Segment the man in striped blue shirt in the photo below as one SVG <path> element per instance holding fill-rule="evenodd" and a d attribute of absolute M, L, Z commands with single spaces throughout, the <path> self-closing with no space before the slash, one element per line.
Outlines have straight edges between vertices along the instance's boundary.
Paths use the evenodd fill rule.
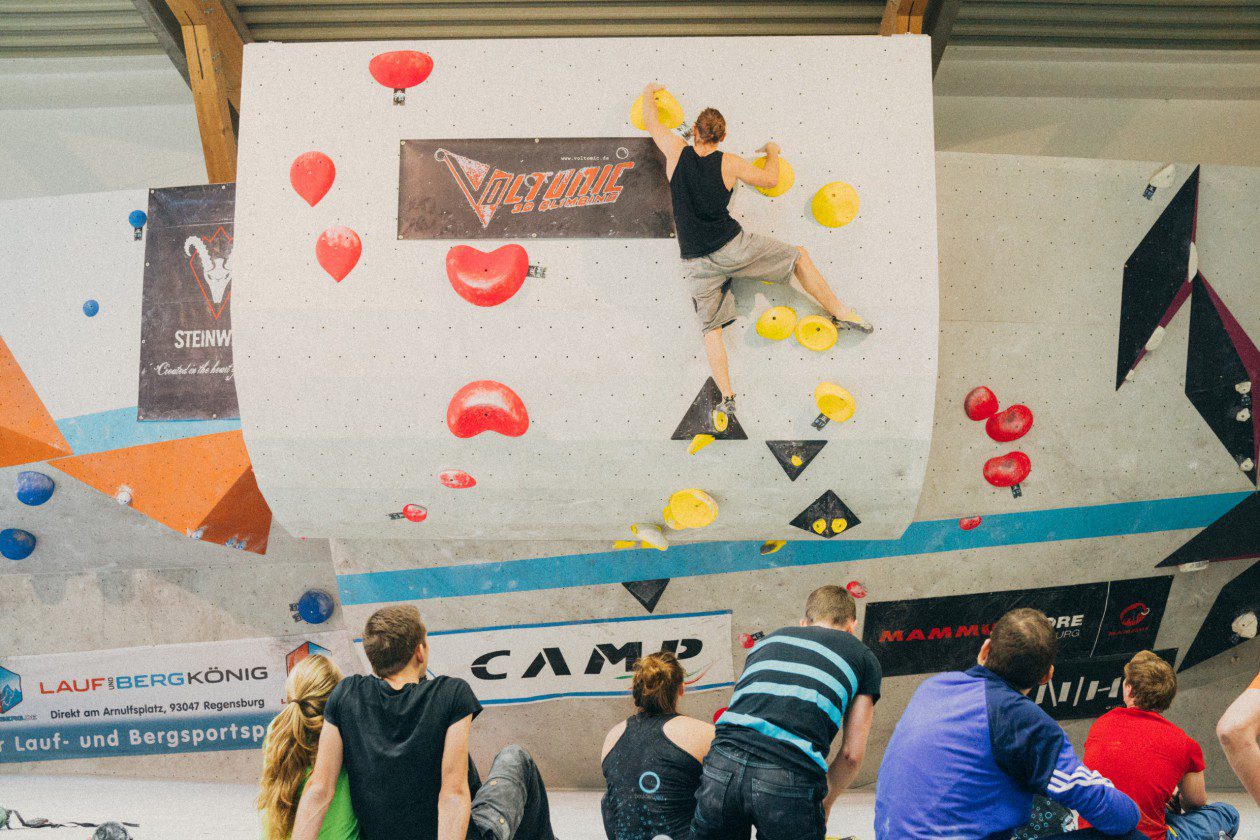
<path fill-rule="evenodd" d="M 716 736 L 704 764 L 690 840 L 748 840 L 755 825 L 759 840 L 824 840 L 827 815 L 836 797 L 850 784 L 862 764 L 882 676 L 880 665 L 869 649 L 854 635 L 857 608 L 853 597 L 840 586 L 823 586 L 810 595 L 800 627 L 778 629 L 761 640 L 750 653 L 728 709 L 718 720 Z M 843 730 L 842 749 L 829 767 L 827 760 L 834 737 Z"/>

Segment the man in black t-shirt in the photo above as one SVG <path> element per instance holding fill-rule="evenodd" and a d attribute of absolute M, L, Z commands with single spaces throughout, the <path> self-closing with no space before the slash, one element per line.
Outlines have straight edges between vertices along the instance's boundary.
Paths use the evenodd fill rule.
<path fill-rule="evenodd" d="M 482 708 L 467 682 L 451 677 L 426 678 L 428 651 L 425 627 L 415 606 L 390 606 L 377 611 L 368 619 L 363 636 L 364 649 L 376 676 L 349 676 L 334 689 L 326 704 L 316 762 L 298 808 L 291 840 L 316 840 L 343 764 L 348 772 L 351 801 L 364 840 L 553 840 L 545 786 L 530 756 L 520 747 L 508 746 L 498 754 L 483 784 L 467 752 L 472 721 Z"/>
<path fill-rule="evenodd" d="M 854 635 L 857 608 L 852 596 L 840 586 L 822 586 L 810 595 L 800 627 L 783 628 L 764 637 L 750 652 L 728 708 L 718 720 L 715 739 L 704 764 L 690 840 L 747 840 L 754 825 L 759 837 L 824 838 L 827 817 L 836 798 L 854 780 L 863 760 L 883 672 L 873 653 Z M 843 732 L 841 751 L 830 764 L 826 763 L 834 737 Z"/>

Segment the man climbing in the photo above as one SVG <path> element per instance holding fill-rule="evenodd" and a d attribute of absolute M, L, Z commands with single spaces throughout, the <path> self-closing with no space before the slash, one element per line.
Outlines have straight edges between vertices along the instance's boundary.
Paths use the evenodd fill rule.
<path fill-rule="evenodd" d="M 838 328 L 872 332 L 873 326 L 836 297 L 805 249 L 745 230 L 730 214 L 727 207 L 737 180 L 758 188 L 775 188 L 779 179 L 779 146 L 771 141 L 758 151 L 767 155 L 764 170 L 738 156 L 718 149 L 726 134 L 725 118 L 715 109 L 706 107 L 698 116 L 692 129 L 693 146 L 661 125 L 656 107 L 643 107 L 644 124 L 664 156 L 684 274 L 702 330 L 707 357 L 724 402 L 714 413 L 714 425 L 722 432 L 735 413 L 735 397 L 722 330 L 737 318 L 731 285 L 734 279 L 755 279 L 786 285 L 794 276 L 806 292 L 827 311 Z M 643 102 L 651 104 L 662 85 L 651 83 L 644 88 Z"/>

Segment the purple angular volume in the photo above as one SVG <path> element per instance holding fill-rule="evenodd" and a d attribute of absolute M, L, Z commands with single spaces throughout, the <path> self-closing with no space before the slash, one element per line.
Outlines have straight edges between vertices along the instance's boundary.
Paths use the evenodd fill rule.
<path fill-rule="evenodd" d="M 1169 323 L 1190 293 L 1189 272 L 1190 247 L 1195 235 L 1200 168 L 1196 167 L 1126 262 L 1124 268 L 1117 361 L 1116 388 L 1120 388 L 1129 372 L 1136 367 L 1145 354 L 1145 346 L 1156 328 Z"/>
<path fill-rule="evenodd" d="M 1231 626 L 1236 618 L 1246 612 L 1260 610 L 1260 563 L 1256 563 L 1224 586 L 1203 622 L 1178 670 L 1182 672 L 1246 641 L 1233 633 Z"/>
<path fill-rule="evenodd" d="M 1212 562 L 1260 557 L 1260 493 L 1251 493 L 1238 504 L 1158 564 L 1157 568 L 1178 566 L 1182 564 L 1205 561 Z"/>
<path fill-rule="evenodd" d="M 1246 474 L 1255 485 L 1257 478 L 1257 463 L 1260 459 L 1260 418 L 1251 402 L 1256 393 L 1242 394 L 1238 388 L 1244 383 L 1251 383 L 1253 388 L 1260 387 L 1260 351 L 1201 273 L 1194 278 L 1185 385 L 1185 394 L 1237 463 L 1241 464 L 1250 458 L 1252 465 Z M 1245 420 L 1237 419 L 1245 409 L 1251 415 Z"/>

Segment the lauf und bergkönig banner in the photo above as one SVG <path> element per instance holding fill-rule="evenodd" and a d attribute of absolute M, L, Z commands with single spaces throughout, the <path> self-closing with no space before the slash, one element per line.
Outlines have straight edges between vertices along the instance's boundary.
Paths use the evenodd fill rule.
<path fill-rule="evenodd" d="M 327 656 L 347 674 L 356 671 L 358 662 L 347 633 L 322 633 L 309 635 L 18 657 L 0 657 L 0 764 L 75 758 L 129 756 L 260 748 L 269 722 L 282 707 L 287 672 L 305 657 L 315 653 Z"/>
<path fill-rule="evenodd" d="M 150 190 L 143 285 L 141 361 L 139 374 L 138 419 L 142 421 L 225 419 L 239 417 L 233 368 L 231 311 L 232 252 L 235 187 L 231 183 Z"/>
<path fill-rule="evenodd" d="M 1010 610 L 1025 606 L 1043 611 L 1055 625 L 1059 640 L 1059 658 L 1066 661 L 1153 649 L 1171 585 L 1171 575 L 1067 586 L 899 601 L 870 603 L 865 612 L 863 639 L 880 661 L 886 677 L 964 669 L 976 663 L 976 655 L 995 622 Z"/>
<path fill-rule="evenodd" d="M 398 220 L 398 239 L 649 238 L 669 238 L 675 234 L 664 158 L 650 138 L 607 138 L 526 138 L 423 140 L 403 140 L 401 145 Z"/>

